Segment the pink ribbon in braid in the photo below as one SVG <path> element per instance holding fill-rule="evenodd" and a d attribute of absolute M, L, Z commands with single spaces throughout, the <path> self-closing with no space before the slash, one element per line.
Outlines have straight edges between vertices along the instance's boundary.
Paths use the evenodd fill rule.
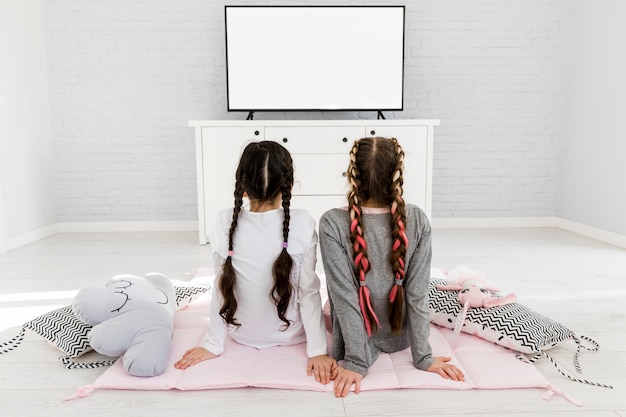
<path fill-rule="evenodd" d="M 363 266 L 360 272 L 360 277 L 359 277 L 361 281 L 365 281 L 365 272 L 368 268 L 369 267 L 369 263 L 362 253 L 359 253 L 355 259 L 354 262 L 357 268 L 360 262 Z"/>
<path fill-rule="evenodd" d="M 361 247 L 365 248 L 367 246 L 363 237 L 359 235 L 357 235 L 355 239 L 354 248 L 355 252 L 359 250 L 359 247 Z"/>
<path fill-rule="evenodd" d="M 392 288 L 390 292 L 389 299 L 392 304 L 394 302 L 397 295 L 398 288 L 403 285 L 403 280 L 405 276 L 404 267 L 404 261 L 400 258 L 398 260 L 401 266 L 401 267 L 396 274 L 395 280 L 395 284 Z"/>
<path fill-rule="evenodd" d="M 372 331 L 371 324 L 367 318 L 369 312 L 379 327 L 380 327 L 380 322 L 371 304 L 370 293 L 366 285 L 366 272 L 369 267 L 369 261 L 360 250 L 360 248 L 366 249 L 367 245 L 362 233 L 362 229 L 360 228 L 356 214 L 360 214 L 360 209 L 356 206 L 351 207 L 354 211 L 351 215 L 352 221 L 350 227 L 352 234 L 356 231 L 355 240 L 353 247 L 354 251 L 357 255 L 355 256 L 354 263 L 359 271 L 359 279 L 360 283 L 359 294 L 359 303 L 368 336 L 371 336 Z"/>
<path fill-rule="evenodd" d="M 370 298 L 370 294 L 369 290 L 365 284 L 365 280 L 362 280 L 359 292 L 359 302 L 365 325 L 368 336 L 371 336 L 372 331 L 370 322 L 367 318 L 366 308 L 369 310 L 378 326 L 380 327 L 380 323 L 371 305 Z"/>

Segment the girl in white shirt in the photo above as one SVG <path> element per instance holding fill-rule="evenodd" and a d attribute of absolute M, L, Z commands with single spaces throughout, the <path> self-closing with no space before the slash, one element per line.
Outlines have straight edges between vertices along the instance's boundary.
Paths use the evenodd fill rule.
<path fill-rule="evenodd" d="M 235 199 L 234 208 L 220 211 L 211 241 L 214 265 L 220 272 L 211 303 L 209 328 L 201 345 L 188 350 L 174 366 L 179 369 L 185 369 L 202 361 L 217 357 L 224 352 L 224 341 L 227 335 L 239 343 L 258 348 L 302 343 L 306 341 L 308 358 L 307 373 L 323 384 L 329 383 L 336 376 L 337 362 L 327 355 L 327 343 L 320 296 L 320 281 L 315 271 L 317 239 L 314 220 L 306 210 L 290 210 L 291 191 L 293 183 L 293 165 L 289 152 L 276 142 L 263 141 L 250 144 L 244 149 L 236 172 Z M 249 199 L 249 210 L 243 206 L 243 197 Z"/>

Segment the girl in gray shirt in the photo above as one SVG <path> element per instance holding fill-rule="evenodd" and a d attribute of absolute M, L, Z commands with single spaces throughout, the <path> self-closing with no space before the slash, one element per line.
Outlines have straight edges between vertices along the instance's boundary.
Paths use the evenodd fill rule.
<path fill-rule="evenodd" d="M 360 392 L 360 382 L 381 352 L 393 353 L 410 347 L 416 368 L 440 374 L 444 378 L 462 381 L 464 376 L 458 368 L 451 364 L 448 357 L 433 357 L 428 340 L 430 324 L 429 320 L 428 295 L 431 255 L 431 231 L 428 219 L 419 207 L 405 203 L 402 197 L 404 152 L 395 138 L 368 137 L 356 141 L 350 153 L 350 163 L 347 174 L 350 186 L 347 209 L 330 209 L 321 218 L 319 226 L 321 254 L 326 275 L 333 330 L 333 358 L 343 361 L 335 380 L 335 393 L 337 397 L 345 397 L 354 383 L 356 393 Z"/>

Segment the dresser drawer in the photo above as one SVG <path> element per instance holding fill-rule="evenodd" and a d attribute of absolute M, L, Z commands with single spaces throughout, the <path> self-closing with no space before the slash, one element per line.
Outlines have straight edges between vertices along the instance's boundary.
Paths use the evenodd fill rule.
<path fill-rule="evenodd" d="M 349 160 L 349 155 L 347 154 L 293 154 L 294 170 L 294 180 L 293 195 L 345 195 L 347 192 L 347 180 L 345 174 Z"/>
<path fill-rule="evenodd" d="M 425 146 L 423 145 L 428 139 L 428 126 L 396 126 L 382 125 L 380 126 L 366 126 L 366 135 L 369 136 L 395 137 L 406 152 L 414 147 L 415 142 L 420 143 L 420 147 Z"/>
<path fill-rule="evenodd" d="M 363 126 L 337 126 L 319 127 L 311 126 L 293 127 L 289 126 L 283 127 L 265 127 L 265 139 L 276 141 L 286 147 L 292 154 L 303 153 L 343 153 L 348 154 L 355 140 L 359 139 L 364 136 L 365 130 Z"/>

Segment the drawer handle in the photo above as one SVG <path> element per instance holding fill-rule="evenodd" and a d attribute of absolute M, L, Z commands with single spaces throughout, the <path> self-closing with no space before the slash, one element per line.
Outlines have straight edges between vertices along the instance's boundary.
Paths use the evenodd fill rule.
<path fill-rule="evenodd" d="M 288 140 L 286 137 L 282 139 L 283 144 L 284 143 L 287 143 L 288 141 Z"/>
<path fill-rule="evenodd" d="M 370 133 L 371 135 L 375 135 L 376 134 L 375 130 L 371 130 Z"/>
<path fill-rule="evenodd" d="M 342 176 L 345 177 L 347 176 L 347 172 L 343 171 L 345 172 L 342 172 Z"/>
<path fill-rule="evenodd" d="M 341 140 L 345 143 L 347 143 L 348 139 L 345 137 Z"/>
<path fill-rule="evenodd" d="M 261 133 L 257 130 L 255 130 L 254 135 L 257 136 Z"/>

